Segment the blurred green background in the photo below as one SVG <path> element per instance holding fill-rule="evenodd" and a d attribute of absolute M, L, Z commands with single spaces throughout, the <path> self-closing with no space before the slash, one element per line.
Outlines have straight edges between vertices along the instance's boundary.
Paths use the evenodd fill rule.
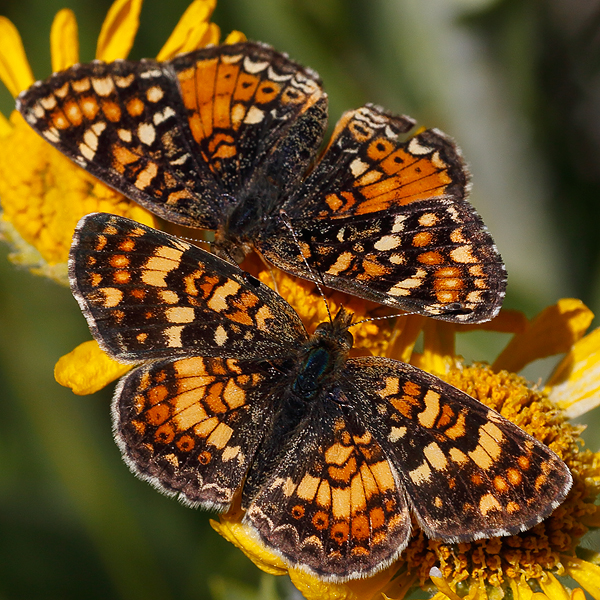
<path fill-rule="evenodd" d="M 369 101 L 417 118 L 420 125 L 439 127 L 457 139 L 472 170 L 472 200 L 493 234 L 510 273 L 506 307 L 522 309 L 530 317 L 559 298 L 575 295 L 600 315 L 600 2 L 596 0 L 260 0 L 220 0 L 214 19 L 225 33 L 237 28 L 253 39 L 265 41 L 320 72 L 330 97 L 331 125 L 347 110 Z M 0 442 L 0 600 L 92 598 L 131 600 L 293 598 L 297 594 L 285 580 L 262 576 L 248 560 L 209 528 L 208 514 L 187 509 L 135 479 L 124 466 L 112 440 L 109 415 L 110 389 L 89 397 L 77 397 L 54 382 L 52 371 L 57 358 L 90 337 L 86 324 L 68 290 L 9 264 L 5 245 L 0 245 Z M 65 6 L 74 9 L 79 22 L 82 61 L 90 61 L 109 0 L 0 0 L 0 13 L 10 18 L 20 31 L 36 77 L 43 78 L 50 74 L 49 33 L 54 13 Z M 155 56 L 188 4 L 187 0 L 146 0 L 132 58 Z M 508 338 L 498 334 L 471 334 L 461 338 L 459 349 L 467 358 L 492 359 Z M 588 416 L 587 442 L 594 451 L 600 448 L 597 411 Z M 548 374 L 556 358 L 529 366 L 525 373 L 534 382 Z M 9 93 L 0 89 L 0 110 L 7 116 L 13 105 Z"/>

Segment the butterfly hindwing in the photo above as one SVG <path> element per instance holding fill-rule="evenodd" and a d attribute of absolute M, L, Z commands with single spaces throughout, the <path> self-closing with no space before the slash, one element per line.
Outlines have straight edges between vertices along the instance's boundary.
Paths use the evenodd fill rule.
<path fill-rule="evenodd" d="M 268 546 L 301 568 L 325 578 L 345 579 L 367 575 L 382 568 L 394 559 L 408 543 L 411 527 L 411 519 L 402 487 L 379 443 L 360 422 L 360 416 L 354 411 L 351 399 L 346 407 L 341 405 L 334 393 L 314 406 L 306 416 L 306 421 L 297 425 L 294 433 L 284 444 L 276 444 L 273 463 L 265 468 L 263 462 L 255 468 L 263 473 L 257 478 L 260 485 L 255 487 L 252 470 L 244 490 L 243 501 L 247 509 L 245 521 L 255 528 Z M 270 445 L 262 454 L 269 455 Z"/>
<path fill-rule="evenodd" d="M 154 362 L 138 368 L 123 378 L 117 389 L 113 405 L 113 418 L 115 438 L 127 463 L 136 474 L 169 495 L 177 495 L 184 503 L 222 511 L 229 507 L 235 493 L 240 487 L 248 469 L 253 460 L 265 426 L 271 417 L 270 394 L 274 381 L 279 377 L 265 362 L 191 356 L 186 358 Z"/>
<path fill-rule="evenodd" d="M 529 529 L 550 514 L 563 500 L 572 483 L 570 471 L 559 457 L 546 446 L 494 411 L 466 394 L 435 377 L 410 365 L 389 359 L 368 357 L 348 360 L 345 370 L 345 379 L 351 383 L 356 409 L 362 414 L 387 455 L 395 466 L 420 525 L 429 537 L 455 542 L 512 534 Z"/>
<path fill-rule="evenodd" d="M 70 256 L 70 277 L 72 289 L 100 345 L 113 357 L 131 362 L 196 354 L 237 358 L 264 358 L 288 353 L 290 347 L 306 340 L 306 332 L 297 314 L 279 295 L 237 267 L 188 243 L 125 218 L 96 212 L 81 219 L 75 234 Z"/>

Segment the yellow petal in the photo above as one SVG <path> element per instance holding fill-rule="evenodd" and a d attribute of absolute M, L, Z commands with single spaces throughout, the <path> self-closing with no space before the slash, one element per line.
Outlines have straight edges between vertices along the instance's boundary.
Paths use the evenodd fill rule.
<path fill-rule="evenodd" d="M 281 558 L 270 552 L 258 541 L 256 535 L 248 526 L 241 523 L 241 513 L 236 513 L 233 515 L 225 515 L 221 516 L 220 522 L 211 519 L 210 523 L 213 529 L 238 548 L 244 552 L 257 567 L 266 572 L 273 575 L 282 575 L 287 574 L 288 570 L 286 565 Z"/>
<path fill-rule="evenodd" d="M 233 44 L 243 42 L 247 40 L 246 36 L 241 32 L 236 30 L 232 30 L 226 38 L 223 43 L 228 44 Z"/>
<path fill-rule="evenodd" d="M 423 353 L 419 367 L 431 373 L 441 374 L 446 372 L 448 364 L 447 359 L 455 354 L 455 328 L 454 324 L 430 319 L 426 321 L 424 329 Z"/>
<path fill-rule="evenodd" d="M 526 582 L 521 580 L 517 583 L 514 579 L 510 579 L 510 586 L 515 600 L 532 600 L 533 592 L 529 586 Z"/>
<path fill-rule="evenodd" d="M 107 62 L 126 57 L 130 51 L 139 26 L 139 15 L 143 0 L 116 0 L 109 10 L 102 26 L 97 45 L 96 58 Z"/>
<path fill-rule="evenodd" d="M 21 38 L 16 28 L 9 19 L 0 15 L 0 79 L 8 89 L 11 94 L 15 97 L 21 92 L 31 86 L 35 82 L 31 69 L 27 60 Z"/>
<path fill-rule="evenodd" d="M 50 39 L 52 66 L 53 72 L 62 71 L 79 62 L 79 48 L 77 24 L 74 13 L 68 9 L 62 9 L 56 15 L 53 21 L 51 30 Z"/>
<path fill-rule="evenodd" d="M 325 582 L 297 569 L 290 569 L 289 574 L 291 581 L 307 600 L 364 600 L 374 598 L 389 582 L 397 569 L 397 565 L 393 564 L 389 567 L 368 578 L 352 580 L 342 583 Z"/>
<path fill-rule="evenodd" d="M 216 0 L 194 0 L 186 10 L 158 55 L 157 60 L 162 61 L 170 59 L 178 54 L 191 51 L 206 45 L 201 43 L 208 30 L 210 18 L 216 6 Z"/>
<path fill-rule="evenodd" d="M 577 588 L 571 591 L 571 600 L 586 600 L 586 597 L 584 592 L 581 588 Z"/>
<path fill-rule="evenodd" d="M 406 595 L 411 589 L 417 580 L 418 576 L 418 572 L 412 572 L 406 571 L 393 579 L 385 586 L 381 592 L 381 594 L 385 600 L 403 600 Z"/>
<path fill-rule="evenodd" d="M 568 351 L 574 343 L 582 337 L 593 319 L 593 313 L 578 299 L 561 299 L 558 303 L 545 309 L 533 319 L 526 331 L 520 334 L 515 335 L 494 363 L 493 367 L 495 371 L 504 370 L 518 372 L 525 366 L 535 360 Z"/>
<path fill-rule="evenodd" d="M 54 377 L 59 384 L 72 389 L 76 395 L 85 395 L 94 393 L 125 374 L 133 366 L 119 363 L 108 357 L 105 352 L 100 349 L 96 341 L 89 341 L 79 345 L 73 350 L 59 359 L 54 370 Z"/>
<path fill-rule="evenodd" d="M 563 409 L 568 418 L 577 417 L 600 405 L 600 327 L 575 343 L 571 350 L 558 365 L 549 379 L 545 390 L 549 395 L 550 399 Z"/>
<path fill-rule="evenodd" d="M 457 329 L 457 333 L 467 332 L 474 330 L 483 330 L 504 333 L 522 333 L 528 328 L 528 321 L 524 313 L 518 310 L 506 309 L 502 309 L 496 317 L 490 321 L 484 323 L 460 325 Z"/>
<path fill-rule="evenodd" d="M 430 577 L 431 581 L 435 584 L 439 591 L 445 595 L 449 600 L 462 600 L 450 586 L 448 582 L 441 576 L 441 572 L 437 569 L 433 568 L 430 573 Z M 434 571 L 439 573 L 439 577 L 435 575 Z"/>
<path fill-rule="evenodd" d="M 600 600 L 600 566 L 596 565 L 575 557 L 563 557 L 561 561 L 565 567 L 568 575 L 578 583 L 596 600 Z"/>
<path fill-rule="evenodd" d="M 0 113 L 0 138 L 5 137 L 11 134 L 13 129 L 10 123 L 2 113 Z"/>
<path fill-rule="evenodd" d="M 403 316 L 399 318 L 396 324 L 386 352 L 387 357 L 406 362 L 410 361 L 414 346 L 425 321 L 425 317 L 418 315 L 410 315 L 405 317 Z"/>
<path fill-rule="evenodd" d="M 570 600 L 570 595 L 568 592 L 552 573 L 547 572 L 546 577 L 541 579 L 539 583 L 545 595 L 554 600 Z"/>

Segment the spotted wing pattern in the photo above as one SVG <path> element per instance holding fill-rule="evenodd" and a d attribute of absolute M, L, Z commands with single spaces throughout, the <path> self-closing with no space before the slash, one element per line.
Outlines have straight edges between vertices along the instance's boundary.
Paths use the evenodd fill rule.
<path fill-rule="evenodd" d="M 131 362 L 188 355 L 193 352 L 208 356 L 221 356 L 226 349 L 228 358 L 265 358 L 285 354 L 288 347 L 305 339 L 306 333 L 298 316 L 284 300 L 254 278 L 228 263 L 185 242 L 129 220 L 106 214 L 98 213 L 82 219 L 75 233 L 69 264 L 71 286 L 94 335 L 106 352 L 117 359 Z"/>
<path fill-rule="evenodd" d="M 402 140 L 415 123 L 408 117 L 394 116 L 369 103 L 342 116 L 324 153 L 317 159 L 327 122 L 327 98 L 317 74 L 264 45 L 250 42 L 202 49 L 162 63 L 151 61 L 79 64 L 31 87 L 16 102 L 27 121 L 51 143 L 93 174 L 166 220 L 193 227 L 215 230 L 214 252 L 239 263 L 253 248 L 278 267 L 305 278 L 322 278 L 328 286 L 374 301 L 453 322 L 481 322 L 496 316 L 504 296 L 506 275 L 500 255 L 479 216 L 466 200 L 469 173 L 453 140 L 433 128 Z"/>
<path fill-rule="evenodd" d="M 420 525 L 429 537 L 454 542 L 514 534 L 529 529 L 549 515 L 563 500 L 572 483 L 572 477 L 567 467 L 554 452 L 493 410 L 437 378 L 410 365 L 387 359 L 368 357 L 348 360 L 344 377 L 353 384 L 352 394 L 360 414 L 364 415 L 369 427 L 396 469 Z"/>
<path fill-rule="evenodd" d="M 261 44 L 245 43 L 198 50 L 163 63 L 150 60 L 103 62 L 76 65 L 36 84 L 18 99 L 18 106 L 27 121 L 48 141 L 92 174 L 165 219 L 188 226 L 216 230 L 222 225 L 233 205 L 243 196 L 254 192 L 257 183 L 273 179 L 283 189 L 302 175 L 321 142 L 327 118 L 327 102 L 317 75 Z"/>
<path fill-rule="evenodd" d="M 253 489 L 244 489 L 247 507 L 245 521 L 255 528 L 264 540 L 289 561 L 323 577 L 355 578 L 383 568 L 398 556 L 409 540 L 411 521 L 405 493 L 394 467 L 378 442 L 359 422 L 359 415 L 346 411 L 333 399 L 315 407 L 307 419 L 307 426 L 299 427 L 295 437 L 280 449 L 273 468 L 261 480 L 261 487 L 252 498 Z M 251 479 L 246 487 L 253 488 Z"/>
<path fill-rule="evenodd" d="M 320 324 L 312 337 L 307 335 L 297 314 L 279 295 L 233 265 L 169 235 L 113 215 L 95 214 L 84 217 L 78 226 L 71 251 L 70 270 L 72 289 L 98 342 L 114 358 L 140 364 L 120 381 L 113 402 L 114 435 L 126 461 L 134 472 L 164 492 L 190 505 L 225 511 L 239 496 L 247 523 L 267 547 L 281 555 L 288 564 L 328 580 L 343 581 L 375 573 L 395 559 L 408 543 L 412 530 L 410 508 L 427 535 L 450 543 L 515 533 L 539 522 L 564 499 L 572 484 L 568 469 L 554 453 L 494 412 L 439 379 L 406 364 L 379 357 L 350 358 L 352 316 L 342 308 L 331 322 Z"/>
<path fill-rule="evenodd" d="M 223 511 L 229 506 L 255 456 L 264 426 L 270 419 L 270 389 L 275 378 L 271 369 L 262 362 L 192 356 L 188 358 L 153 362 L 135 370 L 120 382 L 113 405 L 113 418 L 116 440 L 128 465 L 138 475 L 169 495 L 177 495 L 185 504 Z"/>
<path fill-rule="evenodd" d="M 269 234 L 257 245 L 263 255 L 279 267 L 302 277 L 310 277 L 305 261 L 321 276 L 326 284 L 381 303 L 395 304 L 404 309 L 450 321 L 475 322 L 488 320 L 497 314 L 504 296 L 506 272 L 492 239 L 479 216 L 464 198 L 468 181 L 463 161 L 456 146 L 447 136 L 436 130 L 426 130 L 401 143 L 396 136 L 411 126 L 411 122 L 388 114 L 376 107 L 368 105 L 343 117 L 325 154 L 315 169 L 284 207 L 291 228 L 297 232 L 298 242 L 283 236 Z M 304 257 L 298 254 L 299 241 Z"/>

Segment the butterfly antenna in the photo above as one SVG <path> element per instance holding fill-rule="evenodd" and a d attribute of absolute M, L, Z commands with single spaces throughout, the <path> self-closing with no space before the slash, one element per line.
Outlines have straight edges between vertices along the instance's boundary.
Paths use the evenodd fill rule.
<path fill-rule="evenodd" d="M 414 312 L 404 312 L 400 313 L 375 317 L 372 317 L 361 320 L 354 323 L 350 326 L 355 326 L 361 324 L 373 321 L 380 320 L 395 318 L 400 317 L 404 317 L 412 315 L 417 315 L 420 313 Z"/>
<path fill-rule="evenodd" d="M 316 273 L 318 278 L 315 276 L 315 272 L 309 264 L 304 254 L 299 240 L 286 212 L 283 209 L 279 211 L 284 223 L 289 230 L 295 242 L 301 257 L 307 270 L 317 287 L 326 307 L 330 323 L 333 324 L 333 320 L 328 302 L 318 279 L 320 279 L 321 283 L 325 285 L 321 274 L 317 269 Z"/>

